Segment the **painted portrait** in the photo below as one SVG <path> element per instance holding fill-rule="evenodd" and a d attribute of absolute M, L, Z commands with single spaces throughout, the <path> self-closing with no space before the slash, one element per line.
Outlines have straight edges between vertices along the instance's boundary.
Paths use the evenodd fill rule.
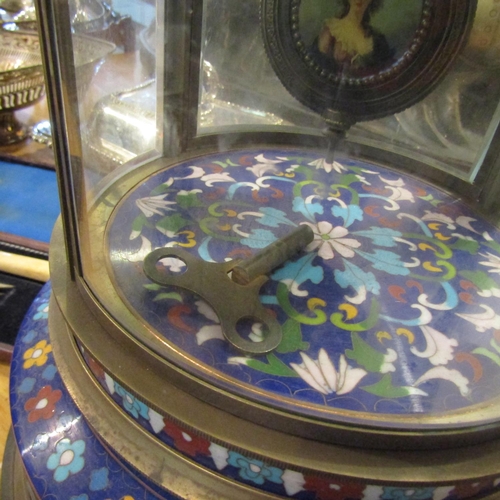
<path fill-rule="evenodd" d="M 422 13 L 422 0 L 302 0 L 300 7 L 300 34 L 305 45 L 309 47 L 309 56 L 323 68 L 335 73 L 341 72 L 356 76 L 367 76 L 374 74 L 395 64 L 409 48 L 420 24 Z"/>

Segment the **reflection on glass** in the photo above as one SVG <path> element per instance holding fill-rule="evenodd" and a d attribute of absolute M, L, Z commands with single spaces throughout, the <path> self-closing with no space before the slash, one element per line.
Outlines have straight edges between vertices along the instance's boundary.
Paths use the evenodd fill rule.
<path fill-rule="evenodd" d="M 388 138 L 394 151 L 402 152 L 408 156 L 422 158 L 432 165 L 472 182 L 483 159 L 482 155 L 491 142 L 493 134 L 500 120 L 500 113 L 497 107 L 500 96 L 500 66 L 498 57 L 500 48 L 500 11 L 496 9 L 493 1 L 484 1 L 479 3 L 469 43 L 461 57 L 441 84 L 422 102 L 394 116 L 372 122 L 359 125 L 356 131 L 357 139 L 362 142 L 369 143 L 379 142 L 381 136 Z"/>
<path fill-rule="evenodd" d="M 395 116 L 358 124 L 349 133 L 349 141 L 378 146 L 384 141 L 387 149 L 421 161 L 471 182 L 482 159 L 481 152 L 487 148 L 500 118 L 495 106 L 500 97 L 499 59 L 500 41 L 499 29 L 500 13 L 492 0 L 482 0 L 479 4 L 469 42 L 463 54 L 434 92 L 421 102 Z M 204 24 L 204 59 L 216 69 L 219 79 L 217 96 L 220 100 L 245 109 L 264 110 L 283 123 L 274 123 L 319 135 L 323 126 L 319 118 L 296 101 L 283 89 L 265 55 L 259 24 L 259 2 L 246 2 L 243 8 L 228 0 L 216 1 L 207 0 Z M 316 49 L 320 57 L 330 58 L 330 66 L 337 57 L 352 58 L 352 67 L 360 68 L 361 62 L 369 59 L 374 50 L 387 49 L 388 61 L 397 61 L 410 42 L 422 9 L 422 2 L 401 3 L 396 0 L 350 2 L 346 0 L 303 0 L 300 4 L 300 33 L 303 40 Z M 371 50 L 360 48 L 366 54 L 355 57 L 355 48 L 344 50 L 334 49 L 332 30 L 340 37 L 341 27 L 356 14 L 360 17 L 359 28 L 371 32 Z M 239 125 L 252 124 L 250 113 L 240 117 Z M 400 9 L 401 15 L 396 19 L 388 15 L 394 8 Z M 328 43 L 321 41 L 321 32 L 329 31 Z M 204 73 L 203 87 L 210 85 Z M 234 126 L 228 115 L 225 125 Z M 200 127 L 199 134 L 208 132 Z"/>
<path fill-rule="evenodd" d="M 155 80 L 151 80 L 130 90 L 114 93 L 99 100 L 93 110 L 89 123 L 89 146 L 95 158 L 94 165 L 102 172 L 110 171 L 117 167 L 150 150 L 154 149 L 157 133 L 155 115 Z"/>
<path fill-rule="evenodd" d="M 22 141 L 28 136 L 29 130 L 16 119 L 14 112 L 32 105 L 44 96 L 45 90 L 43 72 L 38 37 L 34 34 L 24 34 L 5 31 L 0 31 L 0 146 L 14 144 Z"/>
<path fill-rule="evenodd" d="M 155 47 L 144 47 L 146 29 L 154 35 L 156 24 L 154 3 L 147 0 L 135 2 L 117 0 L 113 2 L 112 9 L 103 0 L 71 0 L 69 14 L 71 25 L 76 84 L 75 114 L 73 118 L 80 128 L 72 155 L 78 159 L 72 166 L 72 177 L 78 185 L 75 190 L 83 195 L 79 198 L 78 215 L 78 226 L 83 258 L 82 267 L 88 275 L 92 275 L 92 254 L 95 250 L 87 237 L 88 223 L 88 202 L 93 196 L 103 178 L 125 163 L 130 168 L 129 162 L 139 154 L 157 155 L 158 138 L 156 118 L 157 110 L 157 98 L 154 80 L 156 75 L 155 64 Z M 132 104 L 131 95 L 139 95 L 139 102 Z M 143 54 L 148 51 L 151 57 L 148 61 Z"/>

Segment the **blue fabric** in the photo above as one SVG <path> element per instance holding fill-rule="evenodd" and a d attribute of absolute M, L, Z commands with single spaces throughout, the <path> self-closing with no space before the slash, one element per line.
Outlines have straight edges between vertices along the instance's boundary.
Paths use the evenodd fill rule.
<path fill-rule="evenodd" d="M 52 229 L 60 212 L 57 184 L 55 171 L 35 167 L 0 161 L 0 231 L 44 242 L 49 242 Z"/>

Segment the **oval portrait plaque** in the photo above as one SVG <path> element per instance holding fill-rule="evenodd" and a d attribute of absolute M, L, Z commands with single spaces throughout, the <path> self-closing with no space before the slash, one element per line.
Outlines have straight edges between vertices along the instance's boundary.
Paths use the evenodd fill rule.
<path fill-rule="evenodd" d="M 276 73 L 289 92 L 302 103 L 322 115 L 335 111 L 343 113 L 352 122 L 372 119 L 396 113 L 420 100 L 434 88 L 466 43 L 474 17 L 476 1 L 466 0 L 262 0 L 263 32 L 267 52 Z"/>

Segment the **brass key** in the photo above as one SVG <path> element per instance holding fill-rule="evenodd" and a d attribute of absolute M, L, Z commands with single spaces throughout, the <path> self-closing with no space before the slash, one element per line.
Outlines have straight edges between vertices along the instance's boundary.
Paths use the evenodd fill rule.
<path fill-rule="evenodd" d="M 306 225 L 302 225 L 286 236 L 274 242 L 250 258 L 220 263 L 214 263 L 201 260 L 181 248 L 159 248 L 148 254 L 144 261 L 144 273 L 157 284 L 176 286 L 192 291 L 209 303 L 219 317 L 224 336 L 235 348 L 247 354 L 265 354 L 276 348 L 282 340 L 281 324 L 262 306 L 258 296 L 260 288 L 268 279 L 267 275 L 275 268 L 284 263 L 297 252 L 307 246 L 315 238 L 312 229 Z M 244 319 L 248 319 L 263 323 L 268 330 L 261 342 L 253 342 L 242 337 L 237 330 L 237 323 Z M 187 268 L 182 274 L 162 273 L 156 268 L 158 261 L 168 257 L 178 258 L 186 264 Z"/>

